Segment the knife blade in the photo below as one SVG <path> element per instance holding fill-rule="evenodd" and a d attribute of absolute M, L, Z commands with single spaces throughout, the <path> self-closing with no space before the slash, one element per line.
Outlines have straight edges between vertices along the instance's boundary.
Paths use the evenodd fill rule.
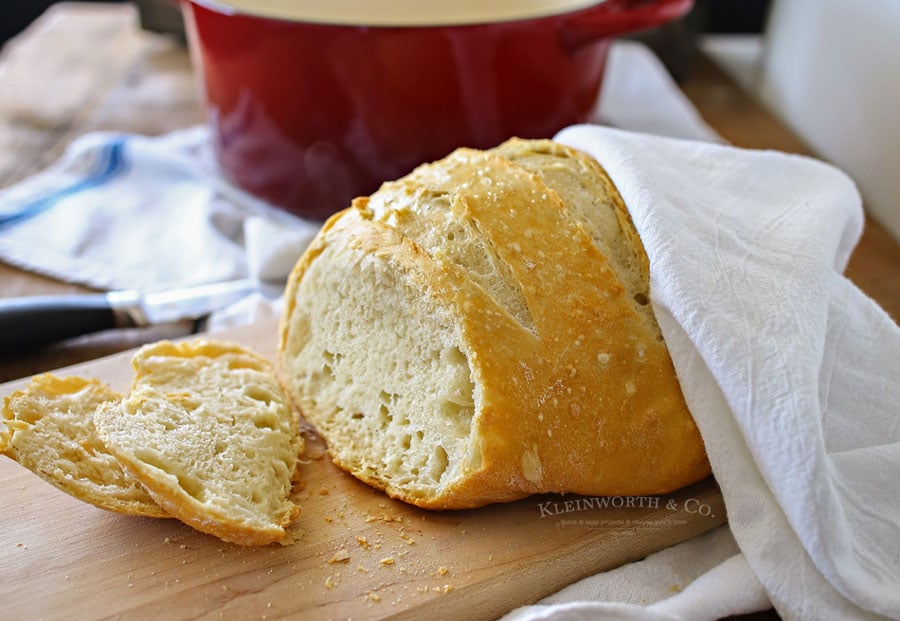
<path fill-rule="evenodd" d="M 103 330 L 117 328 L 138 327 L 187 319 L 197 319 L 237 301 L 260 287 L 254 279 L 243 279 L 164 291 L 143 293 L 136 290 L 120 290 L 97 294 L 50 295 L 13 298 L 0 300 L 0 355 L 38 347 L 69 338 Z"/>

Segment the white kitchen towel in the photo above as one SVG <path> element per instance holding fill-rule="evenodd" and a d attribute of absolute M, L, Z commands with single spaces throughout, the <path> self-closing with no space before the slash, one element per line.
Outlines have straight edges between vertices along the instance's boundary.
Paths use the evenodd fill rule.
<path fill-rule="evenodd" d="M 890 317 L 841 274 L 863 228 L 861 203 L 854 184 L 841 171 L 814 160 L 792 155 L 677 140 L 592 126 L 576 126 L 562 131 L 556 139 L 594 155 L 605 166 L 628 206 L 650 258 L 652 302 L 688 402 L 702 435 L 727 508 L 729 525 L 742 555 L 699 575 L 688 610 L 683 595 L 653 600 L 654 605 L 640 610 L 631 603 L 612 605 L 577 599 L 603 577 L 588 578 L 568 604 L 554 599 L 515 612 L 514 620 L 610 618 L 713 619 L 718 613 L 708 605 L 719 601 L 729 612 L 746 612 L 766 603 L 753 594 L 754 575 L 779 613 L 786 619 L 900 618 L 900 330 Z M 722 575 L 733 585 L 717 591 L 702 586 L 719 583 Z M 751 593 L 743 611 L 726 605 Z M 697 539 L 685 545 L 701 554 L 703 546 Z"/>
<path fill-rule="evenodd" d="M 599 102 L 594 121 L 600 124 L 617 128 L 677 138 L 723 142 L 722 138 L 705 122 L 691 102 L 672 79 L 659 59 L 649 48 L 639 42 L 625 41 L 615 41 L 610 49 Z"/>
<path fill-rule="evenodd" d="M 320 225 L 290 216 L 263 203 L 225 181 L 215 163 L 206 127 L 194 127 L 155 138 L 117 133 L 95 133 L 82 136 L 71 144 L 64 157 L 48 170 L 0 192 L 0 260 L 48 276 L 97 288 L 155 290 L 252 276 L 267 281 L 283 280 Z M 596 117 L 620 127 L 704 139 L 715 139 L 715 133 L 705 124 L 648 47 L 634 42 L 619 42 L 611 48 L 603 94 Z"/>

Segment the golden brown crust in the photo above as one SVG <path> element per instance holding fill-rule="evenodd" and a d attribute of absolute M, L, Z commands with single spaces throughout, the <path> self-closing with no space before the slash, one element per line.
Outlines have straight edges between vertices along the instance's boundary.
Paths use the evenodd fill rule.
<path fill-rule="evenodd" d="M 669 492 L 710 474 L 701 438 L 683 399 L 670 357 L 654 323 L 635 303 L 636 291 L 628 288 L 593 240 L 593 232 L 537 173 L 514 162 L 528 148 L 575 161 L 609 193 L 624 242 L 646 291 L 649 272 L 646 255 L 622 201 L 605 172 L 590 157 L 546 141 L 518 141 L 491 152 L 460 149 L 438 163 L 421 167 L 402 180 L 405 185 L 453 194 L 453 208 L 480 232 L 510 271 L 527 307 L 531 325 L 523 325 L 454 263 L 438 253 L 433 255 L 386 223 L 373 221 L 363 198 L 351 208 L 331 218 L 293 272 L 286 291 L 287 308 L 282 321 L 279 354 L 284 369 L 288 349 L 299 284 L 307 268 L 329 244 L 337 244 L 384 263 L 441 306 L 453 309 L 480 397 L 470 433 L 480 452 L 477 468 L 467 470 L 432 495 L 423 496 L 344 462 L 335 447 L 348 439 L 325 435 L 336 463 L 368 483 L 402 500 L 430 509 L 469 508 L 545 492 L 597 495 L 643 495 Z M 316 408 L 308 405 L 304 413 L 314 426 L 321 420 Z M 284 383 L 293 394 L 291 383 L 303 379 L 284 377 Z M 486 175 L 491 183 L 477 183 Z"/>
<path fill-rule="evenodd" d="M 600 199 L 610 201 L 621 232 L 627 240 L 626 246 L 635 258 L 635 266 L 639 274 L 639 278 L 649 291 L 649 261 L 638 233 L 634 225 L 630 214 L 612 180 L 602 166 L 592 157 L 585 153 L 551 140 L 526 140 L 513 138 L 493 150 L 501 154 L 512 162 L 517 163 L 535 154 L 545 154 L 564 161 L 571 160 L 579 169 L 583 177 L 590 177 L 602 187 Z"/>

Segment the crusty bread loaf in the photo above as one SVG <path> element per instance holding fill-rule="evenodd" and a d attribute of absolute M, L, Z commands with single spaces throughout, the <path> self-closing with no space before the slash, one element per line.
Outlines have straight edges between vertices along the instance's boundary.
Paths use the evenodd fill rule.
<path fill-rule="evenodd" d="M 157 505 L 137 481 L 125 472 L 114 456 L 110 454 L 95 431 L 94 414 L 103 404 L 120 402 L 121 395 L 102 382 L 78 377 L 58 377 L 51 374 L 42 374 L 34 377 L 24 389 L 14 392 L 4 400 L 3 411 L 4 429 L 0 429 L 0 451 L 60 489 L 80 499 L 105 509 L 127 514 L 154 517 L 168 517 L 167 513 Z"/>
<path fill-rule="evenodd" d="M 553 142 L 513 140 L 489 152 L 461 149 L 439 162 L 422 166 L 331 218 L 299 261 L 288 282 L 280 331 L 278 363 L 282 381 L 304 416 L 326 440 L 334 463 L 393 496 L 426 508 L 466 508 L 546 492 L 617 495 L 665 493 L 710 474 L 702 442 L 685 402 L 649 302 L 649 267 L 644 249 L 615 187 L 595 159 Z"/>
<path fill-rule="evenodd" d="M 292 481 L 303 446 L 296 420 L 281 391 L 272 366 L 267 360 L 236 344 L 208 339 L 174 343 L 166 340 L 141 348 L 132 359 L 136 374 L 130 394 L 120 403 L 108 402 L 95 415 L 97 430 L 107 447 L 166 512 L 197 529 L 227 541 L 247 545 L 258 545 L 283 540 L 286 527 L 300 510 L 290 500 Z"/>

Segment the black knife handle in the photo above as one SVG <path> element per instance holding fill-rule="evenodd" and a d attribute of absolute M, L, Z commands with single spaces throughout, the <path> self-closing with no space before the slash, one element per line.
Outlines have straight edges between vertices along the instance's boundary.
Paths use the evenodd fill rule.
<path fill-rule="evenodd" d="M 0 356 L 31 349 L 76 336 L 116 327 L 116 319 L 106 296 L 102 294 L 62 295 L 0 299 Z"/>

